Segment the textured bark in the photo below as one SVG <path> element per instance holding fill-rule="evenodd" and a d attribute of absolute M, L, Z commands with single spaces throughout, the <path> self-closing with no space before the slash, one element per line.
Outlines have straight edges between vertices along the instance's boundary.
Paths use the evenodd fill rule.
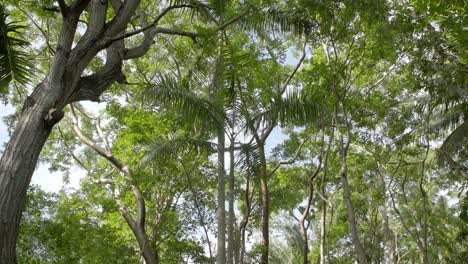
<path fill-rule="evenodd" d="M 0 257 L 0 263 L 16 263 L 16 256 L 15 254 L 16 242 L 24 199 L 40 153 L 51 131 L 52 124 L 46 122 L 45 118 L 54 101 L 54 97 L 48 98 L 46 94 L 42 92 L 39 103 L 31 102 L 24 107 L 19 119 L 16 127 L 9 142 L 3 153 L 3 156 L 0 162 Z M 45 89 L 43 83 L 35 89 Z"/>
<path fill-rule="evenodd" d="M 36 87 L 31 95 L 27 97 L 11 137 L 3 153 L 0 164 L 0 259 L 2 264 L 9 264 L 16 263 L 15 247 L 24 199 L 40 153 L 53 127 L 63 116 L 63 108 L 71 102 L 86 100 L 98 101 L 101 94 L 105 91 L 116 81 L 123 82 L 124 78 L 121 70 L 123 61 L 128 59 L 140 57 L 146 53 L 152 44 L 154 36 L 158 33 L 166 33 L 187 36 L 186 32 L 169 32 L 162 30 L 144 30 L 145 38 L 141 43 L 130 49 L 126 49 L 122 38 L 114 39 L 125 31 L 140 1 L 73 0 L 68 6 L 63 0 L 58 2 L 63 19 L 54 57 L 46 78 Z M 82 76 L 88 65 L 101 50 L 106 50 L 106 64 L 91 75 Z M 74 39 L 78 21 L 86 7 L 89 14 L 88 28 L 79 40 Z M 115 12 L 113 17 L 106 20 L 109 2 Z M 169 10 L 175 8 L 184 8 L 176 6 L 162 10 L 159 19 Z M 74 41 L 76 45 L 72 48 Z"/>
<path fill-rule="evenodd" d="M 32 94 L 28 96 L 18 119 L 17 124 L 0 160 L 0 259 L 2 264 L 16 263 L 16 243 L 24 200 L 33 173 L 40 153 L 53 127 L 63 116 L 63 103 L 64 79 L 66 72 L 64 65 L 67 65 L 74 33 L 75 33 L 78 19 L 77 13 L 81 12 L 81 5 L 69 11 L 70 15 L 63 23 L 60 35 L 55 58 L 52 63 L 49 74 L 44 81 L 37 85 Z M 73 81 L 73 74 L 69 74 Z"/>

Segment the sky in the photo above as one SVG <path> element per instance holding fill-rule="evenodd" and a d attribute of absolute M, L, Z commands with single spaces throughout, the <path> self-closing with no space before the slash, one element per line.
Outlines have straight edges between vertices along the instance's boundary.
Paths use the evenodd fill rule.
<path fill-rule="evenodd" d="M 86 173 L 80 168 L 76 166 L 72 167 L 70 171 L 70 176 L 68 185 L 64 185 L 63 176 L 63 172 L 53 172 L 53 173 L 48 170 L 48 164 L 43 163 L 39 163 L 36 168 L 31 181 L 31 184 L 35 184 L 40 186 L 44 190 L 50 192 L 56 192 L 61 191 L 62 187 L 71 188 L 75 188 L 79 187 L 79 183 L 80 179 L 84 177 Z M 0 104 L 0 152 L 2 153 L 9 139 L 7 128 L 4 122 L 4 118 L 14 113 L 14 108 L 10 105 Z M 102 106 L 96 106 L 89 102 L 84 105 L 89 109 L 96 109 L 104 107 Z"/>

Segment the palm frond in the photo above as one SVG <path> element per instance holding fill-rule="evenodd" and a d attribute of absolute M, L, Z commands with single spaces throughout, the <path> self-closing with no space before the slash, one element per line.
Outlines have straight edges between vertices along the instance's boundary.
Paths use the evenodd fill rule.
<path fill-rule="evenodd" d="M 180 154 L 188 153 L 192 151 L 196 153 L 200 153 L 204 152 L 209 153 L 214 153 L 218 146 L 214 143 L 206 140 L 184 136 L 174 135 L 169 135 L 167 140 L 155 140 L 153 144 L 149 145 L 149 150 L 147 154 L 143 157 L 140 163 L 143 164 L 155 159 L 162 158 L 167 159 L 176 157 Z"/>
<path fill-rule="evenodd" d="M 207 99 L 190 91 L 190 83 L 184 79 L 180 81 L 169 75 L 160 75 L 156 84 L 147 88 L 143 94 L 144 98 L 147 100 L 163 107 L 171 109 L 176 111 L 186 119 L 199 124 L 206 126 L 212 125 L 216 128 L 216 113 L 213 112 L 215 108 L 212 105 Z"/>
<path fill-rule="evenodd" d="M 264 111 L 259 112 L 253 117 L 254 122 L 258 123 L 260 122 L 265 125 L 270 126 L 291 124 L 300 126 L 302 125 L 309 124 L 316 121 L 322 108 L 321 105 L 321 101 L 312 94 L 304 90 L 293 89 L 282 96 L 278 96 L 272 99 L 268 108 Z"/>
<path fill-rule="evenodd" d="M 251 15 L 242 20 L 242 26 L 246 29 L 259 32 L 263 32 L 273 30 L 283 32 L 287 32 L 294 33 L 300 35 L 306 35 L 310 33 L 314 28 L 314 24 L 312 21 L 303 19 L 300 16 L 296 15 L 292 12 L 288 12 L 272 7 L 268 8 L 261 8 L 263 9 L 254 8 Z"/>
<path fill-rule="evenodd" d="M 468 145 L 468 137 L 467 139 L 468 131 L 468 126 L 466 122 L 463 122 L 445 139 L 439 150 L 438 159 L 443 164 L 447 164 L 453 168 L 459 169 L 460 167 L 466 170 L 466 161 L 468 157 L 468 153 L 467 149 Z M 456 159 L 453 157 L 458 157 Z"/>
<path fill-rule="evenodd" d="M 257 174 L 259 165 L 260 164 L 259 151 L 257 144 L 253 143 L 249 143 L 251 144 L 242 144 L 242 145 L 239 152 L 237 153 L 237 157 L 235 165 L 237 167 L 241 170 L 245 172 L 250 173 L 254 178 L 256 174 Z"/>
<path fill-rule="evenodd" d="M 445 111 L 441 110 L 433 115 L 435 116 L 436 121 L 435 123 L 431 125 L 431 129 L 437 132 L 441 132 L 445 130 L 454 129 L 459 125 L 464 116 L 464 112 L 466 111 L 467 105 L 467 104 L 460 103 L 449 108 Z"/>
<path fill-rule="evenodd" d="M 10 82 L 14 81 L 22 85 L 27 84 L 30 80 L 31 70 L 33 66 L 27 53 L 23 50 L 29 43 L 21 38 L 21 30 L 26 27 L 20 25 L 15 21 L 7 23 L 8 15 L 5 11 L 3 6 L 0 6 L 0 93 L 7 93 Z"/>
<path fill-rule="evenodd" d="M 316 121 L 319 112 L 321 108 L 320 105 L 320 101 L 316 98 L 310 93 L 303 90 L 293 89 L 280 99 L 276 101 L 275 107 L 278 112 L 279 123 L 283 125 L 286 124 L 291 124 L 302 125 Z"/>

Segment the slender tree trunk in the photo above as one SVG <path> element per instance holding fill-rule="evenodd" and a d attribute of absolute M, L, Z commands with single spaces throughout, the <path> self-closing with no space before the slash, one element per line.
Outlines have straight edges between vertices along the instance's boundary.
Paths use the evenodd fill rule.
<path fill-rule="evenodd" d="M 336 107 L 332 117 L 331 132 L 328 139 L 327 148 L 324 161 L 322 178 L 321 187 L 322 201 L 321 216 L 320 239 L 320 264 L 326 264 L 326 256 L 328 256 L 328 253 L 326 249 L 326 230 L 327 208 L 327 200 L 326 186 L 328 170 L 328 162 L 330 154 L 331 148 L 334 138 L 335 134 L 336 116 Z"/>
<path fill-rule="evenodd" d="M 225 235 L 226 231 L 225 220 L 225 166 L 224 157 L 225 147 L 224 149 L 225 141 L 224 125 L 221 125 L 218 129 L 218 163 L 217 167 L 218 173 L 218 184 L 217 188 L 218 194 L 218 203 L 217 216 L 218 220 L 217 235 L 217 264 L 226 264 L 226 255 L 225 248 L 226 240 Z"/>
<path fill-rule="evenodd" d="M 390 227 L 387 206 L 387 199 L 385 199 L 384 204 L 379 208 L 379 212 L 382 218 L 382 228 L 384 240 L 385 249 L 384 250 L 384 264 L 395 264 L 397 263 L 396 259 L 397 253 L 396 254 L 395 236 L 393 231 Z M 377 182 L 383 193 L 383 197 L 387 198 L 385 179 L 383 174 L 378 167 L 378 172 L 379 178 L 378 176 Z M 377 167 L 379 166 L 377 163 Z"/>
<path fill-rule="evenodd" d="M 313 181 L 309 179 L 309 194 L 307 204 L 305 209 L 304 210 L 299 222 L 300 226 L 300 230 L 301 238 L 303 242 L 303 264 L 307 264 L 309 263 L 308 258 L 309 247 L 308 242 L 307 232 L 307 228 L 305 224 L 306 219 L 309 214 L 309 212 L 313 196 Z"/>
<path fill-rule="evenodd" d="M 307 203 L 299 222 L 300 222 L 300 229 L 301 237 L 303 241 L 303 264 L 307 264 L 309 263 L 308 258 L 309 247 L 308 243 L 307 230 L 308 227 L 306 227 L 305 222 L 309 214 L 310 209 L 312 202 L 314 191 L 314 184 L 313 182 L 315 178 L 318 174 L 321 168 L 321 158 L 318 159 L 320 159 L 320 163 L 315 172 L 309 176 L 308 183 L 308 196 Z"/>
<path fill-rule="evenodd" d="M 327 204 L 325 200 L 322 200 L 321 216 L 320 233 L 320 264 L 325 264 L 326 262 L 326 254 L 325 250 L 326 246 L 326 216 Z M 325 177 L 322 177 L 322 194 L 325 198 L 325 191 L 323 179 Z"/>
<path fill-rule="evenodd" d="M 127 223 L 131 229 L 138 243 L 144 259 L 146 264 L 160 264 L 159 257 L 156 252 L 154 254 L 151 248 L 151 247 L 144 229 L 144 224 L 142 225 L 136 223 L 126 211 L 121 210 L 121 213 L 125 219 Z"/>
<path fill-rule="evenodd" d="M 262 243 L 261 260 L 261 264 L 268 264 L 269 260 L 268 258 L 269 256 L 269 195 L 267 179 L 266 161 L 264 145 L 264 142 L 257 142 L 259 150 L 260 168 L 260 174 L 262 201 Z"/>
<path fill-rule="evenodd" d="M 22 211 L 25 196 L 40 153 L 47 139 L 51 132 L 52 126 L 56 123 L 49 123 L 45 119 L 55 100 L 53 93 L 49 97 L 45 92 L 37 95 L 39 100 L 36 104 L 27 100 L 18 120 L 17 125 L 3 153 L 2 159 L 0 161 L 0 259 L 2 264 L 16 263 L 16 243 Z M 47 87 L 41 84 L 35 89 L 47 90 Z"/>
<path fill-rule="evenodd" d="M 389 225 L 388 213 L 387 210 L 386 206 L 382 206 L 380 209 L 380 213 L 382 218 L 382 224 L 384 239 L 385 248 L 384 255 L 384 263 L 387 264 L 396 264 L 396 251 L 395 238 L 394 234 Z"/>
<path fill-rule="evenodd" d="M 250 172 L 247 172 L 246 181 L 246 186 L 245 199 L 246 209 L 243 220 L 242 221 L 240 225 L 240 259 L 239 264 L 243 264 L 245 259 L 245 246 L 246 240 L 245 236 L 247 225 L 249 221 L 251 209 L 250 188 Z M 249 159 L 247 156 L 247 160 Z"/>
<path fill-rule="evenodd" d="M 353 206 L 351 198 L 351 194 L 348 183 L 347 175 L 346 152 L 342 150 L 340 154 L 341 168 L 341 180 L 343 188 L 343 195 L 346 207 L 348 214 L 348 225 L 351 236 L 352 243 L 354 247 L 356 258 L 359 264 L 367 264 L 367 261 L 365 253 L 358 235 L 357 226 L 355 218 L 354 206 Z"/>
<path fill-rule="evenodd" d="M 229 203 L 229 207 L 228 236 L 227 259 L 227 264 L 233 264 L 234 248 L 235 248 L 234 243 L 235 243 L 234 232 L 234 226 L 236 221 L 235 217 L 234 206 L 234 183 L 235 185 L 234 176 L 234 168 L 235 164 L 234 155 L 234 141 L 235 139 L 233 135 L 231 135 L 230 150 L 230 162 L 229 185 L 229 198 L 228 196 Z"/>
<path fill-rule="evenodd" d="M 103 134 L 99 123 L 97 123 L 98 134 L 104 142 L 105 148 L 101 147 L 89 138 L 84 135 L 79 126 L 78 122 L 78 118 L 74 109 L 73 105 L 71 105 L 72 122 L 74 130 L 80 141 L 89 147 L 99 155 L 104 158 L 110 163 L 119 171 L 121 175 L 125 176 L 131 184 L 131 186 L 136 205 L 136 218 L 132 217 L 121 200 L 117 192 L 115 198 L 122 216 L 125 220 L 132 231 L 140 247 L 141 253 L 147 264 L 159 264 L 159 257 L 156 250 L 152 249 L 147 235 L 145 230 L 146 218 L 146 210 L 145 199 L 141 190 L 137 185 L 132 184 L 132 173 L 128 165 L 127 165 L 113 155 L 107 140 Z M 113 184 L 113 180 L 107 181 L 108 179 L 97 180 L 97 183 L 106 183 Z"/>
<path fill-rule="evenodd" d="M 235 239 L 234 256 L 234 262 L 235 264 L 239 264 L 240 263 L 240 259 L 241 241 L 241 235 L 240 228 L 237 228 L 236 225 L 234 229 L 235 235 Z"/>

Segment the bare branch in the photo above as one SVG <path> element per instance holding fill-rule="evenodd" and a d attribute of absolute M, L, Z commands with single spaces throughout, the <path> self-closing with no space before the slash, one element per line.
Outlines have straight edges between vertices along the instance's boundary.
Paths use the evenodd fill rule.
<path fill-rule="evenodd" d="M 143 32 L 154 27 L 161 19 L 164 15 L 166 15 L 169 11 L 173 9 L 184 8 L 192 8 L 195 6 L 191 5 L 183 4 L 181 5 L 176 5 L 170 6 L 162 10 L 160 14 L 154 18 L 154 20 L 149 24 L 145 25 L 141 28 L 134 31 L 123 34 L 112 39 L 111 41 L 115 41 L 127 38 Z"/>
<path fill-rule="evenodd" d="M 248 9 L 242 13 L 235 17 L 230 19 L 224 23 L 217 27 L 215 31 L 218 31 L 223 30 L 232 24 L 236 22 L 242 18 L 250 13 L 251 9 L 250 8 Z"/>
<path fill-rule="evenodd" d="M 286 90 L 291 80 L 292 80 L 302 64 L 306 56 L 306 52 L 307 38 L 306 41 L 304 43 L 303 49 L 303 53 L 296 66 L 292 73 L 289 75 L 285 82 L 281 91 L 280 90 L 280 94 L 283 94 Z"/>
<path fill-rule="evenodd" d="M 96 180 L 93 182 L 100 184 L 113 184 L 115 183 L 114 180 L 106 178 L 100 178 Z"/>
<path fill-rule="evenodd" d="M 268 175 L 267 177 L 269 177 L 273 175 L 280 167 L 282 165 L 286 165 L 294 163 L 298 157 L 301 151 L 303 146 L 308 140 L 307 139 L 303 141 L 296 151 L 295 156 L 291 159 L 284 161 L 279 162 L 274 168 Z"/>

